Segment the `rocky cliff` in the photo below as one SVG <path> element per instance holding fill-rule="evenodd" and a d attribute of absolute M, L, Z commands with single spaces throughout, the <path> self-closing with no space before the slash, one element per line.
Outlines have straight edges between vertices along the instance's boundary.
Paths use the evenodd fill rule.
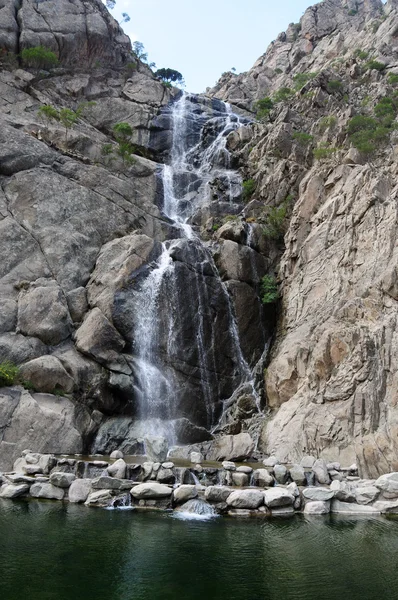
<path fill-rule="evenodd" d="M 277 38 L 249 72 L 241 75 L 225 74 L 210 94 L 234 102 L 243 109 L 255 110 L 257 101 L 265 97 L 273 99 L 273 108 L 263 116 L 263 123 L 235 133 L 230 141 L 248 177 L 255 179 L 256 188 L 244 215 L 266 223 L 269 207 L 287 207 L 288 216 L 278 273 L 282 295 L 279 322 L 265 379 L 269 412 L 262 433 L 262 449 L 286 461 L 294 461 L 306 452 L 345 463 L 357 461 L 363 471 L 372 476 L 397 467 L 398 434 L 396 336 L 397 324 L 397 166 L 395 121 L 398 73 L 398 3 L 390 0 L 385 4 L 377 0 L 326 0 L 306 11 L 299 24 L 293 24 Z M 363 132 L 364 123 L 377 129 L 381 137 Z M 390 103 L 392 107 L 389 119 L 383 106 Z M 362 115 L 362 120 L 353 120 L 354 115 Z"/>
<path fill-rule="evenodd" d="M 247 74 L 225 74 L 207 96 L 186 96 L 162 84 L 132 52 L 128 40 L 99 0 L 52 1 L 4 0 L 0 5 L 1 88 L 0 109 L 0 249 L 0 360 L 19 365 L 18 385 L 0 389 L 0 466 L 7 466 L 26 448 L 39 452 L 140 452 L 147 416 L 166 423 L 178 443 L 204 443 L 200 449 L 209 457 L 240 440 L 230 437 L 210 443 L 214 435 L 248 433 L 258 437 L 257 451 L 295 462 L 305 453 L 347 464 L 357 461 L 363 474 L 374 475 L 396 469 L 398 412 L 396 408 L 397 368 L 395 357 L 397 312 L 396 189 L 396 132 L 398 68 L 398 1 L 327 0 L 307 10 L 300 22 L 282 32 Z M 59 63 L 50 67 L 26 65 L 22 51 L 40 45 L 56 53 Z M 113 129 L 118 122 L 130 126 L 127 156 Z M 250 439 L 238 456 L 253 454 L 254 445 Z M 273 272 L 277 273 L 280 299 L 276 305 Z"/>
<path fill-rule="evenodd" d="M 155 411 L 142 409 L 146 388 L 159 420 L 172 419 L 174 440 L 186 443 L 209 439 L 222 414 L 224 402 L 237 390 L 245 373 L 261 359 L 268 327 L 259 298 L 259 280 L 269 266 L 257 247 L 245 245 L 246 238 L 212 240 L 213 222 L 242 209 L 240 177 L 226 170 L 229 154 L 225 149 L 225 135 L 238 126 L 222 101 L 191 97 L 184 118 L 187 143 L 199 148 L 192 158 L 191 172 L 179 173 L 182 212 L 211 190 L 211 202 L 189 216 L 196 233 L 184 240 L 184 228 L 167 215 L 164 162 L 170 162 L 174 137 L 172 108 L 182 93 L 161 83 L 131 50 L 130 42 L 99 0 L 44 1 L 4 0 L 0 3 L 1 90 L 0 109 L 0 256 L 0 363 L 7 361 L 19 366 L 18 385 L 0 389 L 0 466 L 9 467 L 17 454 L 27 447 L 35 451 L 71 453 L 93 451 L 107 453 L 121 446 L 126 453 L 142 452 L 142 431 L 136 422 Z M 24 59 L 24 50 L 41 46 L 57 55 L 58 64 L 32 64 Z M 245 417 L 259 410 L 250 387 L 244 387 L 231 404 L 242 399 Z M 219 426 L 240 430 L 240 420 L 234 414 Z M 118 137 L 113 128 L 118 122 L 127 125 L 128 139 Z M 221 165 L 214 183 L 210 172 L 213 164 Z M 209 249 L 196 237 L 202 227 Z M 203 156 L 207 167 L 201 171 L 196 164 Z M 152 364 L 150 355 L 154 346 L 158 352 Z M 235 328 L 242 333 L 242 349 Z M 232 305 L 236 306 L 237 325 L 234 320 Z M 215 261 L 224 275 L 222 282 Z M 247 316 L 247 302 L 253 313 Z"/>

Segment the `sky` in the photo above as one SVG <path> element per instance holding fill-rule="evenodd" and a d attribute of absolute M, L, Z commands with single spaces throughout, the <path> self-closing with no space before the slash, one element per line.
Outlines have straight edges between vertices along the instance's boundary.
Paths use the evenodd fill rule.
<path fill-rule="evenodd" d="M 268 45 L 281 31 L 285 31 L 291 22 L 298 22 L 307 7 L 316 2 L 308 0 L 237 0 L 116 0 L 116 6 L 112 13 L 119 22 L 122 20 L 121 13 L 126 12 L 130 17 L 130 22 L 121 24 L 123 28 L 133 41 L 139 41 L 143 43 L 148 54 L 148 62 L 155 62 L 158 68 L 172 68 L 182 73 L 186 83 L 186 90 L 193 93 L 205 92 L 206 87 L 214 85 L 223 72 L 235 68 L 237 73 L 249 70 L 254 63 L 266 50 Z"/>

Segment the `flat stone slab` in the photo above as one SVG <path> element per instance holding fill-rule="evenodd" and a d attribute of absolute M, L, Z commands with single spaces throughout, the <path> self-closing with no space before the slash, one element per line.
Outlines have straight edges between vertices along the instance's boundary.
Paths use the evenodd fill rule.
<path fill-rule="evenodd" d="M 304 489 L 302 493 L 303 493 L 304 498 L 314 501 L 327 501 L 332 499 L 335 495 L 335 491 L 328 488 L 320 487 L 310 487 Z"/>

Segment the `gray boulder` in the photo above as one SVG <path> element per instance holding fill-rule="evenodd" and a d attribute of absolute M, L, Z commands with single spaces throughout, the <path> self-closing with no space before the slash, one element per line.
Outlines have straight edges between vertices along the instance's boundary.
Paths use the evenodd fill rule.
<path fill-rule="evenodd" d="M 253 485 L 260 487 L 269 487 L 274 485 L 274 479 L 270 473 L 265 469 L 255 469 L 253 473 L 252 479 Z"/>
<path fill-rule="evenodd" d="M 358 504 L 362 504 L 364 505 L 372 503 L 376 500 L 380 493 L 380 489 L 375 486 L 369 485 L 371 486 L 360 486 L 355 489 L 355 499 Z"/>
<path fill-rule="evenodd" d="M 265 505 L 270 508 L 293 505 L 295 499 L 294 495 L 287 490 L 283 488 L 279 487 L 275 487 L 270 489 L 263 492 L 264 500 Z"/>
<path fill-rule="evenodd" d="M 173 498 L 174 502 L 179 503 L 183 503 L 198 496 L 198 491 L 195 485 L 181 485 L 173 490 Z"/>
<path fill-rule="evenodd" d="M 287 468 L 283 465 L 278 464 L 274 466 L 274 476 L 276 480 L 279 484 L 285 484 L 288 478 L 288 472 Z"/>
<path fill-rule="evenodd" d="M 335 495 L 335 491 L 328 488 L 316 487 L 311 487 L 303 489 L 303 494 L 304 498 L 313 501 L 319 501 L 324 502 L 332 499 Z"/>
<path fill-rule="evenodd" d="M 205 488 L 205 499 L 209 502 L 213 503 L 217 503 L 226 502 L 227 498 L 230 496 L 233 491 L 232 489 L 224 486 L 210 486 Z"/>
<path fill-rule="evenodd" d="M 95 491 L 89 494 L 85 503 L 86 506 L 103 507 L 108 507 L 112 499 L 112 494 L 111 490 L 104 489 L 102 490 Z"/>
<path fill-rule="evenodd" d="M 157 499 L 170 497 L 172 493 L 172 489 L 166 485 L 160 483 L 154 482 L 146 482 L 136 486 L 131 489 L 131 495 L 136 499 Z"/>
<path fill-rule="evenodd" d="M 226 501 L 228 505 L 234 508 L 241 509 L 247 509 L 251 510 L 256 509 L 262 504 L 264 500 L 263 493 L 259 490 L 248 489 L 246 490 L 241 490 L 233 492 L 229 495 Z"/>
<path fill-rule="evenodd" d="M 250 457 L 254 451 L 255 445 L 249 433 L 239 433 L 241 434 L 223 436 L 217 439 L 211 444 L 211 448 L 207 455 L 207 460 L 224 461 L 224 460 L 231 461 L 236 461 L 243 460 Z"/>
<path fill-rule="evenodd" d="M 312 470 L 314 472 L 317 482 L 321 484 L 321 485 L 330 483 L 330 477 L 328 471 L 326 462 L 322 459 L 317 459 L 313 465 Z"/>
<path fill-rule="evenodd" d="M 55 486 L 62 488 L 68 488 L 76 478 L 75 474 L 70 473 L 60 472 L 53 472 L 50 476 L 50 483 Z"/>
<path fill-rule="evenodd" d="M 66 393 L 70 393 L 74 390 L 75 383 L 73 379 L 66 370 L 59 359 L 54 356 L 47 355 L 32 360 L 21 366 L 20 375 L 22 379 L 30 382 L 36 391 L 47 393 L 52 393 L 56 390 Z"/>
<path fill-rule="evenodd" d="M 382 491 L 395 496 L 398 497 L 398 472 L 394 472 L 392 473 L 386 474 L 379 477 L 375 482 L 375 487 Z"/>
<path fill-rule="evenodd" d="M 145 453 L 147 457 L 150 461 L 158 462 L 162 462 L 166 460 L 168 451 L 168 443 L 166 439 L 162 437 L 148 436 L 144 438 L 145 449 Z"/>
<path fill-rule="evenodd" d="M 71 484 L 68 491 L 68 496 L 69 502 L 74 503 L 82 503 L 86 501 L 91 490 L 92 479 L 75 479 Z"/>
<path fill-rule="evenodd" d="M 21 483 L 17 484 L 6 484 L 0 487 L 0 498 L 6 498 L 10 499 L 18 497 L 23 495 L 27 493 L 29 489 L 29 484 L 25 483 Z"/>
<path fill-rule="evenodd" d="M 110 476 L 113 477 L 117 478 L 122 479 L 125 477 L 126 471 L 126 462 L 121 458 L 117 460 L 112 464 L 107 467 L 107 471 Z"/>
<path fill-rule="evenodd" d="M 111 452 L 110 457 L 111 459 L 115 459 L 115 460 L 119 459 L 123 459 L 124 457 L 124 453 L 119 450 L 115 450 Z"/>
<path fill-rule="evenodd" d="M 296 464 L 291 467 L 289 471 L 291 479 L 298 485 L 303 487 L 306 483 L 306 478 L 304 468 L 300 465 Z"/>
<path fill-rule="evenodd" d="M 64 499 L 65 490 L 59 487 L 54 486 L 50 483 L 36 483 L 31 486 L 30 491 L 30 495 L 35 498 L 40 498 L 60 500 Z"/>
<path fill-rule="evenodd" d="M 309 515 L 322 515 L 330 513 L 330 501 L 311 501 L 307 502 L 304 508 L 304 514 Z"/>
<path fill-rule="evenodd" d="M 103 476 L 99 477 L 92 480 L 92 489 L 99 489 L 118 490 L 122 489 L 122 481 L 113 477 L 107 476 Z"/>

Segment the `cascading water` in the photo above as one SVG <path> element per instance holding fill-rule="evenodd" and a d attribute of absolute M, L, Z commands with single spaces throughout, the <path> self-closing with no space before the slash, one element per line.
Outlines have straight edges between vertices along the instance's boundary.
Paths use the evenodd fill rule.
<path fill-rule="evenodd" d="M 220 278 L 211 253 L 195 233 L 191 225 L 199 212 L 211 203 L 211 185 L 215 180 L 223 182 L 227 202 L 231 202 L 241 194 L 241 178 L 230 166 L 230 155 L 226 147 L 227 134 L 240 126 L 240 120 L 227 104 L 218 101 L 215 107 L 196 97 L 183 94 L 171 108 L 172 144 L 169 154 L 169 164 L 163 165 L 160 174 L 163 193 L 162 213 L 179 233 L 179 238 L 164 242 L 156 263 L 140 282 L 137 290 L 133 324 L 136 380 L 135 390 L 141 434 L 163 435 L 170 443 L 194 441 L 217 424 L 225 401 L 242 382 L 251 382 L 251 373 L 241 351 L 238 332 L 228 291 Z M 217 350 L 221 335 L 224 341 L 222 357 Z"/>

